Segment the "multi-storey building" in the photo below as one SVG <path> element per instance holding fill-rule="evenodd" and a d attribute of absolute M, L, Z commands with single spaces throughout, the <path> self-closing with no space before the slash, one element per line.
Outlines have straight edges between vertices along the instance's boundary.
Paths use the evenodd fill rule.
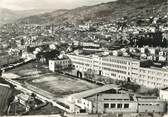
<path fill-rule="evenodd" d="M 72 63 L 76 70 L 80 71 L 81 72 L 87 72 L 85 71 L 90 70 L 94 71 L 94 73 L 105 76 L 115 79 L 123 80 L 127 80 L 129 78 L 133 79 L 137 78 L 140 64 L 140 61 L 138 60 L 133 59 L 129 58 L 120 57 L 110 56 L 105 56 L 91 55 L 87 56 L 81 55 L 70 54 L 68 55 L 72 62 Z"/>
<path fill-rule="evenodd" d="M 154 88 L 163 88 L 168 86 L 168 71 L 166 69 L 156 68 L 146 68 L 140 67 L 139 74 L 139 78 L 136 82 L 139 84 Z"/>
<path fill-rule="evenodd" d="M 123 80 L 127 80 L 129 79 L 141 85 L 144 85 L 148 87 L 155 88 L 163 88 L 168 86 L 168 71 L 165 69 L 158 68 L 140 67 L 145 65 L 143 63 L 148 61 L 141 61 L 139 60 L 126 57 L 122 57 L 106 55 L 107 56 L 97 55 L 82 55 L 68 54 L 69 59 L 70 58 L 74 68 L 83 75 L 83 74 L 89 70 L 91 70 L 96 74 L 108 77 L 114 79 Z"/>
<path fill-rule="evenodd" d="M 60 70 L 69 68 L 71 65 L 70 59 L 66 58 L 62 59 L 52 60 L 49 60 L 49 70 L 55 72 L 56 70 Z"/>
<path fill-rule="evenodd" d="M 140 61 L 133 59 L 121 57 L 109 56 L 105 57 L 103 57 L 102 60 L 101 71 L 103 76 L 112 77 L 110 78 L 121 80 L 126 80 L 131 78 L 132 80 L 133 78 L 136 79 L 133 77 L 137 77 L 136 75 L 138 72 L 140 64 Z"/>

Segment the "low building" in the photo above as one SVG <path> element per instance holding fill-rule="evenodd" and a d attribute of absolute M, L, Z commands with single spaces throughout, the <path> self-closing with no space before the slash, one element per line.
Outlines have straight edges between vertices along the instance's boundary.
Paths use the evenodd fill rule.
<path fill-rule="evenodd" d="M 73 105 L 74 108 L 73 109 L 71 105 L 72 114 L 73 113 L 93 113 L 93 108 L 94 104 L 91 102 L 93 101 L 88 99 L 89 97 L 97 94 L 102 92 L 109 91 L 113 90 L 114 89 L 118 90 L 119 89 L 118 86 L 114 85 L 110 84 L 112 85 L 107 85 L 97 88 L 89 90 L 74 94 L 71 95 L 66 97 L 66 99 L 69 103 L 69 104 Z"/>
<path fill-rule="evenodd" d="M 137 96 L 134 94 L 130 94 L 126 92 L 123 92 L 118 86 L 114 85 L 110 84 L 112 85 L 107 85 L 100 87 L 75 94 L 73 94 L 67 97 L 68 102 L 74 105 L 74 112 L 77 113 L 106 113 L 144 113 L 148 112 L 165 113 L 166 111 L 166 102 L 156 97 L 147 97 Z"/>
<path fill-rule="evenodd" d="M 165 113 L 166 111 L 166 104 L 163 100 L 159 99 L 156 97 L 139 97 L 138 99 L 137 97 L 138 107 L 138 112 L 141 113 L 145 112 L 154 113 Z"/>
<path fill-rule="evenodd" d="M 138 107 L 137 104 L 136 99 L 132 99 L 134 98 L 132 97 L 128 94 L 113 94 L 102 92 L 104 93 L 100 93 L 87 98 L 87 99 L 92 101 L 93 105 L 92 112 L 95 113 L 133 113 L 137 112 Z"/>

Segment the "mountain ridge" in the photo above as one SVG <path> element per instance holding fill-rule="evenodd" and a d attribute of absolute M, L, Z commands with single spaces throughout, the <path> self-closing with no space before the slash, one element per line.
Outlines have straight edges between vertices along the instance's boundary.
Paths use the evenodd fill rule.
<path fill-rule="evenodd" d="M 93 20 L 93 21 L 97 20 L 99 21 L 103 20 L 110 21 L 115 21 L 123 17 L 128 17 L 129 20 L 131 20 L 135 17 L 143 17 L 141 18 L 152 17 L 158 15 L 164 16 L 168 11 L 167 5 L 167 0 L 122 0 L 118 0 L 116 1 L 112 1 L 112 2 L 97 4 L 99 5 L 87 6 L 79 7 L 74 9 L 68 10 L 64 9 L 38 15 L 32 15 L 32 16 L 19 19 L 16 23 L 21 24 L 58 24 L 67 23 L 80 24 L 86 21 Z"/>
<path fill-rule="evenodd" d="M 52 11 L 51 10 L 45 9 L 38 9 L 24 10 L 13 10 L 5 8 L 0 8 L 0 18 L 1 16 L 0 21 L 0 25 L 1 25 L 14 22 L 18 20 L 18 19 L 22 19 L 22 18 L 38 14 L 42 14 L 48 12 Z"/>

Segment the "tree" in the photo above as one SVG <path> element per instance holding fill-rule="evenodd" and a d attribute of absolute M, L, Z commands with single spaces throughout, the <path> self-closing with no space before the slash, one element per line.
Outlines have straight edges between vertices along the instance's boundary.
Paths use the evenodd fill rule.
<path fill-rule="evenodd" d="M 154 90 L 150 90 L 146 93 L 149 95 L 159 96 L 159 90 L 156 88 L 152 89 Z"/>
<path fill-rule="evenodd" d="M 21 45 L 24 45 L 25 43 L 24 39 L 21 39 Z"/>
<path fill-rule="evenodd" d="M 94 70 L 88 69 L 84 74 L 86 78 L 90 79 L 94 79 L 95 77 L 95 75 L 93 71 Z"/>
<path fill-rule="evenodd" d="M 134 92 L 138 91 L 140 89 L 140 85 L 136 84 L 132 82 L 122 82 L 121 87 L 123 88 L 132 90 Z"/>
<path fill-rule="evenodd" d="M 166 47 L 164 48 L 168 47 L 168 44 L 166 39 L 165 37 L 162 41 L 161 47 Z"/>
<path fill-rule="evenodd" d="M 145 53 L 147 56 L 150 55 L 150 50 L 149 52 L 148 48 L 145 48 Z"/>

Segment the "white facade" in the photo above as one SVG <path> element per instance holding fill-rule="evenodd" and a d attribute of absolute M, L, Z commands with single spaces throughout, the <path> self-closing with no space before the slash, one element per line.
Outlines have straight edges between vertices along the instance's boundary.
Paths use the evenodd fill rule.
<path fill-rule="evenodd" d="M 160 99 L 162 99 L 166 101 L 168 101 L 168 88 L 164 89 L 161 89 L 159 93 Z"/>
<path fill-rule="evenodd" d="M 144 112 L 151 112 L 162 113 L 166 112 L 166 104 L 163 100 L 157 99 L 146 99 L 140 98 L 136 101 L 138 101 L 138 112 L 141 112 L 139 113 Z"/>
<path fill-rule="evenodd" d="M 138 78 L 137 83 L 143 85 L 153 88 L 163 88 L 168 86 L 168 71 L 164 69 L 148 68 L 142 68 L 141 66 L 139 73 L 139 80 Z"/>
<path fill-rule="evenodd" d="M 70 54 L 68 55 L 71 60 L 73 65 L 74 65 L 75 69 L 82 72 L 85 72 L 90 69 L 94 71 L 97 75 L 98 74 L 109 77 L 115 79 L 126 80 L 128 78 L 137 78 L 138 70 L 139 72 L 140 61 L 136 61 L 133 59 L 125 58 L 121 57 L 107 56 L 101 57 L 94 55 L 90 56 L 72 55 Z"/>
<path fill-rule="evenodd" d="M 73 112 L 78 113 L 80 113 L 80 110 L 84 110 L 88 113 L 91 113 L 92 109 L 92 102 L 83 98 L 77 98 L 72 96 L 68 96 L 70 97 L 67 97 L 68 102 L 74 105 L 74 106 L 73 110 L 72 108 Z M 77 105 L 78 109 L 76 107 Z"/>
<path fill-rule="evenodd" d="M 55 72 L 55 70 L 61 69 L 65 69 L 69 67 L 71 63 L 70 60 L 71 59 L 62 59 L 60 60 L 49 60 L 49 70 Z"/>
<path fill-rule="evenodd" d="M 163 88 L 168 86 L 168 72 L 166 69 L 148 68 L 140 67 L 140 61 L 138 60 L 133 59 L 124 57 L 109 56 L 104 56 L 92 55 L 88 56 L 80 55 L 69 54 L 68 57 L 70 58 L 75 69 L 83 73 L 83 72 L 87 72 L 87 70 L 93 70 L 95 74 L 97 74 L 108 77 L 114 79 L 122 80 L 126 80 L 129 78 L 133 81 L 137 83 L 137 84 L 144 85 L 151 88 Z"/>

